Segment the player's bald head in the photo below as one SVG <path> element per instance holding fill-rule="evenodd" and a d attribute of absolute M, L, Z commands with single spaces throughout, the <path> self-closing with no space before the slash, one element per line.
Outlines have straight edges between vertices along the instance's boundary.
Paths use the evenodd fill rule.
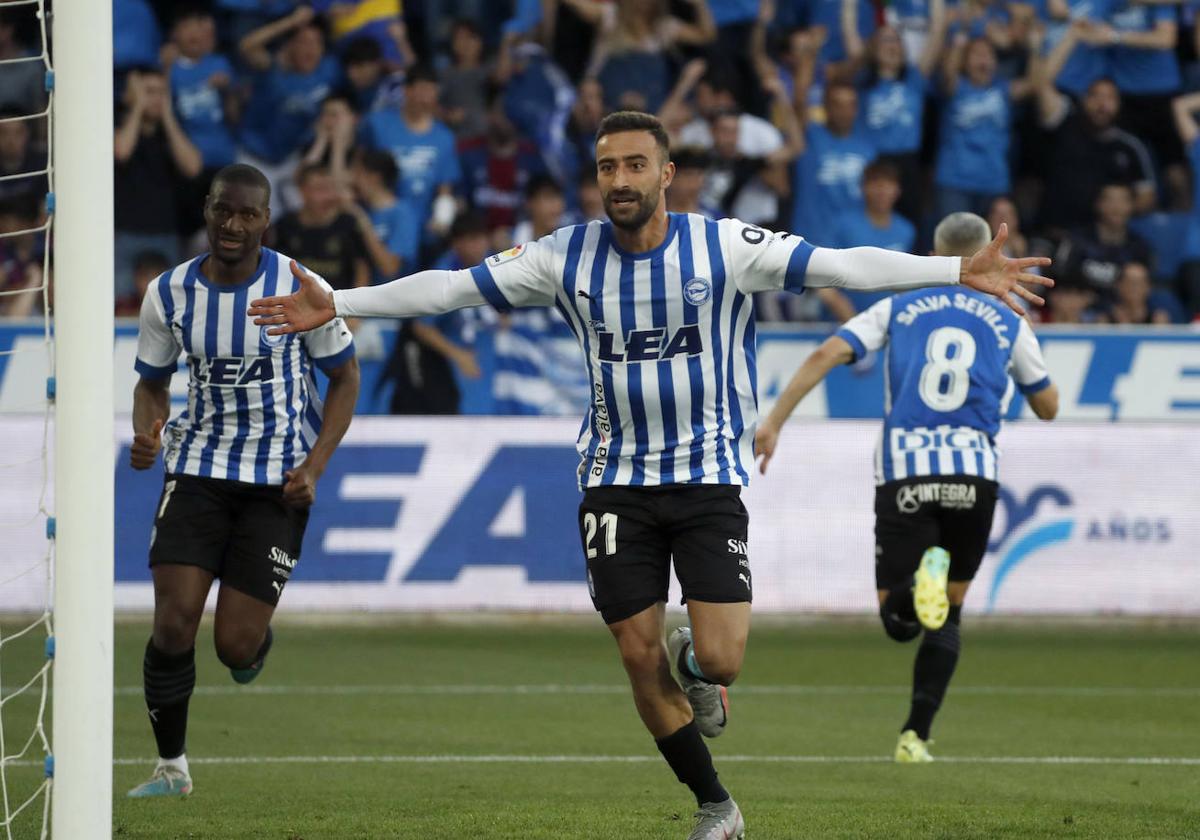
<path fill-rule="evenodd" d="M 271 185 L 264 173 L 252 166 L 244 164 L 231 164 L 220 169 L 213 178 L 210 191 L 215 194 L 220 186 L 241 186 L 260 190 L 262 198 L 261 206 L 266 207 L 270 204 Z"/>
<path fill-rule="evenodd" d="M 987 222 L 980 216 L 967 212 L 956 212 L 945 217 L 937 226 L 934 233 L 934 251 L 937 256 L 951 256 L 970 257 L 991 242 L 991 232 Z"/>

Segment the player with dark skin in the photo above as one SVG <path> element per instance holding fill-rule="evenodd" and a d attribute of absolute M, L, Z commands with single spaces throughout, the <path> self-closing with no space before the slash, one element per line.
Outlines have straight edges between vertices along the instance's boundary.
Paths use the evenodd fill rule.
<path fill-rule="evenodd" d="M 213 285 L 234 286 L 247 282 L 258 270 L 262 238 L 270 222 L 267 191 L 257 186 L 216 181 L 206 201 L 204 212 L 210 253 L 199 269 Z M 178 654 L 191 650 L 214 574 L 199 566 L 167 563 L 152 566 L 155 600 L 153 643 L 163 653 Z M 284 501 L 297 508 L 306 508 L 315 502 L 317 483 L 353 415 L 359 384 L 359 366 L 354 356 L 328 373 L 330 381 L 324 409 L 324 424 L 306 460 L 285 474 Z M 244 668 L 252 664 L 263 644 L 275 607 L 226 585 L 221 587 L 218 595 L 214 634 L 216 651 L 221 662 L 230 668 Z M 135 387 L 133 414 L 134 437 L 129 454 L 132 468 L 145 471 L 156 463 L 161 447 L 161 433 L 170 412 L 169 379 L 157 380 L 141 377 Z"/>

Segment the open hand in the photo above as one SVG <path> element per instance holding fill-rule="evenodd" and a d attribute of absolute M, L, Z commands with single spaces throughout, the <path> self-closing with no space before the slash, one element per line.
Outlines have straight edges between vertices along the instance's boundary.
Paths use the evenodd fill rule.
<path fill-rule="evenodd" d="M 1045 257 L 1029 257 L 1016 259 L 1005 257 L 1002 250 L 1008 235 L 1007 224 L 1002 222 L 993 241 L 969 258 L 962 261 L 961 285 L 987 293 L 1003 300 L 1017 314 L 1023 315 L 1025 310 L 1016 300 L 1017 296 L 1035 305 L 1044 305 L 1045 300 L 1020 284 L 1025 283 L 1054 287 L 1054 281 L 1049 278 L 1025 272 L 1026 268 L 1050 266 L 1051 260 Z"/>
<path fill-rule="evenodd" d="M 290 264 L 291 273 L 298 281 L 300 287 L 294 294 L 257 299 L 251 303 L 247 313 L 255 318 L 256 325 L 273 327 L 266 332 L 271 335 L 282 335 L 312 330 L 336 318 L 332 294 L 322 287 L 293 260 Z"/>
<path fill-rule="evenodd" d="M 759 473 L 765 475 L 769 462 L 772 458 L 778 442 L 779 430 L 765 422 L 756 431 L 754 442 L 754 451 L 755 457 L 760 459 L 759 464 Z"/>
<path fill-rule="evenodd" d="M 156 420 L 148 433 L 135 433 L 130 449 L 130 464 L 134 470 L 146 470 L 154 465 L 161 447 L 161 432 L 165 423 L 161 418 Z"/>

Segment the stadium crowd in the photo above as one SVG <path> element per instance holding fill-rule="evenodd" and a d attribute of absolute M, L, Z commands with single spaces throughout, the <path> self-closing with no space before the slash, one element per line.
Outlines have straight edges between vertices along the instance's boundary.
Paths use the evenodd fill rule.
<path fill-rule="evenodd" d="M 670 210 L 725 216 L 799 233 L 820 246 L 872 245 L 925 254 L 938 218 L 965 209 L 1009 225 L 1012 253 L 1053 255 L 1057 286 L 1035 318 L 1058 323 L 1162 323 L 1190 321 L 1200 315 L 1200 214 L 1193 201 L 1200 162 L 1198 1 L 1034 0 L 408 0 L 213 0 L 114 0 L 116 253 L 117 313 L 136 315 L 141 293 L 158 273 L 203 249 L 202 204 L 213 173 L 237 160 L 265 171 L 274 186 L 269 242 L 341 288 L 378 282 L 423 268 L 464 266 L 565 224 L 604 217 L 591 159 L 595 128 L 606 113 L 626 107 L 656 112 L 670 129 L 677 173 L 669 194 Z M 499 320 L 487 313 L 405 325 L 389 368 L 422 405 L 458 398 L 420 390 L 450 370 L 477 377 L 471 338 L 481 329 L 499 330 L 497 357 L 511 360 L 513 382 L 535 374 L 531 345 L 562 328 L 552 312 Z M 825 290 L 821 295 L 765 296 L 756 303 L 760 320 L 845 320 L 872 300 Z M 40 170 L 46 162 L 45 121 L 0 121 L 0 175 Z M 0 289 L 11 291 L 40 284 L 44 238 L 36 232 L 0 238 Z M 0 180 L 0 234 L 36 227 L 44 216 L 45 178 Z M 46 104 L 39 63 L 0 70 L 0 118 L 36 112 Z M 0 9 L 0 60 L 30 54 L 35 33 L 29 8 Z M 0 296 L 0 315 L 30 315 L 41 303 L 38 295 Z"/>

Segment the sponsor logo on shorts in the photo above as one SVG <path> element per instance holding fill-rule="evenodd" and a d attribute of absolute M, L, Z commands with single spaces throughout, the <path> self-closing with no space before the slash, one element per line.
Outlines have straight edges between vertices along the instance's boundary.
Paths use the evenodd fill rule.
<path fill-rule="evenodd" d="M 947 482 L 931 482 L 901 486 L 897 492 L 896 501 L 897 507 L 901 513 L 911 514 L 917 512 L 923 503 L 937 503 L 948 509 L 965 510 L 974 508 L 977 498 L 977 493 L 975 484 Z"/>
<path fill-rule="evenodd" d="M 727 544 L 729 553 L 741 555 L 748 555 L 748 544 L 746 540 L 734 539 L 732 538 L 727 540 Z"/>
<path fill-rule="evenodd" d="M 278 547 L 272 547 L 269 554 L 271 562 L 275 565 L 275 573 L 284 581 L 288 580 L 297 562 L 297 560 L 289 555 Z M 278 592 L 282 591 L 283 583 L 273 583 L 272 585 L 276 587 Z"/>
<path fill-rule="evenodd" d="M 738 578 L 744 583 L 749 591 L 751 588 L 751 582 L 749 574 L 743 573 L 739 573 Z"/>

